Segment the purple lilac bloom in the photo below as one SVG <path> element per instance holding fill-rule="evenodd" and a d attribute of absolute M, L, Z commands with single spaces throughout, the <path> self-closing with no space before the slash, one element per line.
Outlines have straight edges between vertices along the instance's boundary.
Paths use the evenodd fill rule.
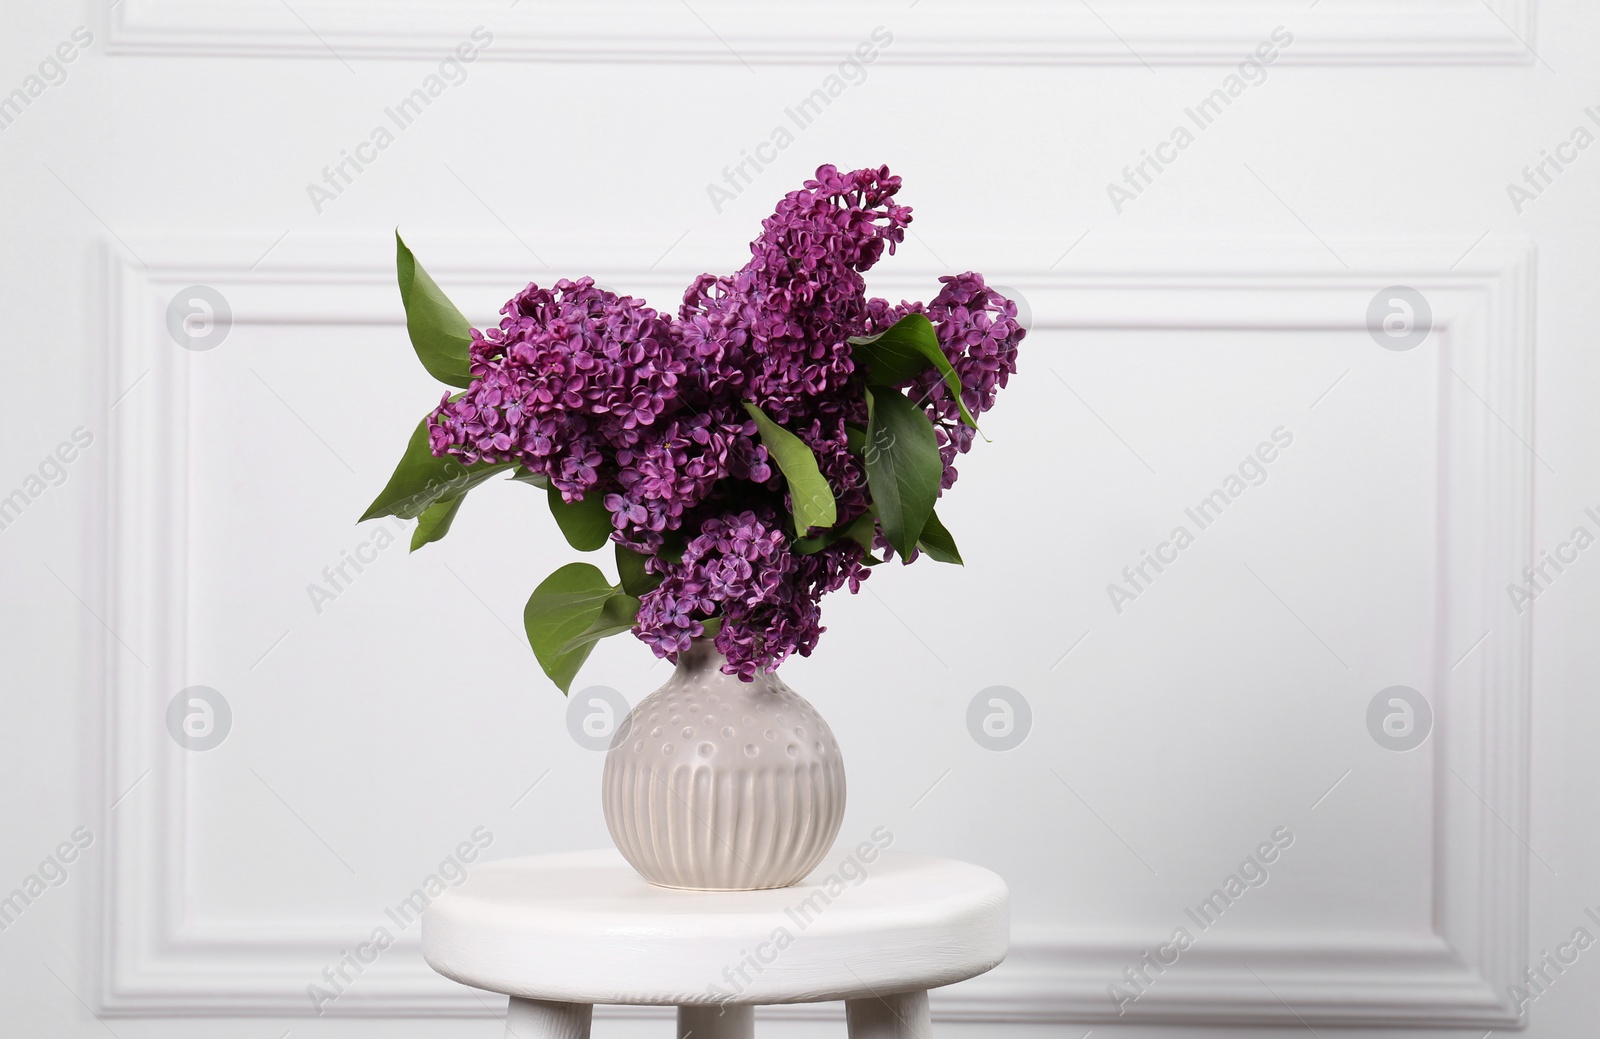
<path fill-rule="evenodd" d="M 729 660 L 725 671 L 750 680 L 758 670 L 772 670 L 793 652 L 809 656 L 821 633 L 819 599 L 849 581 L 854 592 L 867 574 L 859 544 L 845 541 L 813 555 L 800 555 L 789 548 L 789 537 L 775 511 L 760 515 L 751 510 L 708 519 L 700 526 L 700 535 L 688 542 L 681 561 L 668 567 L 662 585 L 643 596 L 635 633 L 659 655 L 672 659 L 689 647 L 691 639 L 704 634 L 704 620 L 721 615 L 723 622 L 714 642 Z"/>
<path fill-rule="evenodd" d="M 681 527 L 685 511 L 705 501 L 719 481 L 729 479 L 763 485 L 774 478 L 765 449 L 758 441 L 755 423 L 740 409 L 735 416 L 730 409 L 722 408 L 719 421 L 709 414 L 687 412 L 652 430 L 633 445 L 616 452 L 618 493 L 606 496 L 604 504 L 612 516 L 616 540 L 641 551 L 654 552 L 662 546 L 664 533 Z"/>
<path fill-rule="evenodd" d="M 569 502 L 598 494 L 614 525 L 613 541 L 651 556 L 646 567 L 664 580 L 642 599 L 634 634 L 661 656 L 674 659 L 718 617 L 717 647 L 728 657 L 727 672 L 749 679 L 797 652 L 808 656 L 822 631 L 819 599 L 844 585 L 854 593 L 869 573 L 861 545 L 846 538 L 808 555 L 797 550 L 786 486 L 742 404 L 751 401 L 810 446 L 835 495 L 840 528 L 866 513 L 871 502 L 863 460 L 849 448 L 849 427 L 866 428 L 864 386 L 852 362 L 848 338 L 882 331 L 910 312 L 927 315 L 963 388 L 962 399 L 974 416 L 988 409 L 1014 369 L 1022 335 L 1015 307 L 973 272 L 943 278 L 940 293 L 927 305 L 868 299 L 862 274 L 903 240 L 912 211 L 894 201 L 902 183 L 885 168 L 843 172 L 825 165 L 765 219 L 746 266 L 729 276 L 700 275 L 687 289 L 676 319 L 581 279 L 542 289 L 532 284 L 506 304 L 499 327 L 472 333 L 472 385 L 454 401 L 447 395 L 429 420 L 431 449 L 468 462 L 514 462 L 549 479 Z M 930 414 L 945 467 L 943 487 L 957 479 L 953 461 L 973 440 L 947 387 L 931 370 L 902 388 Z"/>
<path fill-rule="evenodd" d="M 752 259 L 731 278 L 700 277 L 686 292 L 679 316 L 683 336 L 704 368 L 703 387 L 710 396 L 730 390 L 743 394 L 782 424 L 806 398 L 823 398 L 843 392 L 854 370 L 846 340 L 865 328 L 865 285 L 861 275 L 903 240 L 911 209 L 892 202 L 901 182 L 885 168 L 842 174 L 831 164 L 782 200 L 751 247 Z"/>
<path fill-rule="evenodd" d="M 454 453 L 467 462 L 516 461 L 550 479 L 569 501 L 579 499 L 598 482 L 607 454 L 635 444 L 657 419 L 677 405 L 677 384 L 686 367 L 677 352 L 670 321 L 640 301 L 596 288 L 591 278 L 559 281 L 552 291 L 531 284 L 506 304 L 499 328 L 472 332 L 471 371 L 476 379 L 458 401 L 446 396 L 429 422 L 433 453 Z"/>
<path fill-rule="evenodd" d="M 1017 345 L 1027 333 L 1018 320 L 1016 304 L 986 285 L 980 274 L 971 272 L 939 278 L 943 288 L 930 304 L 902 302 L 898 307 L 878 298 L 868 301 L 869 334 L 881 332 L 912 312 L 923 314 L 933 323 L 943 351 L 962 385 L 961 399 L 975 419 L 993 406 L 998 388 L 1003 388 L 1016 370 Z M 976 432 L 962 421 L 959 409 L 943 378 L 930 368 L 904 387 L 912 400 L 924 403 L 934 425 L 944 467 L 942 489 L 950 489 L 958 475 L 953 463 L 957 454 L 969 451 Z"/>

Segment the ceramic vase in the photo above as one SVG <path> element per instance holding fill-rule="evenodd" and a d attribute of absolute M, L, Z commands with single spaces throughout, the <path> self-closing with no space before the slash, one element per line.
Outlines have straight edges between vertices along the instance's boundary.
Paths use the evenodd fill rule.
<path fill-rule="evenodd" d="M 785 887 L 804 879 L 831 847 L 842 822 L 846 796 L 845 774 L 838 746 L 828 725 L 811 705 L 774 674 L 759 673 L 750 683 L 720 671 L 725 659 L 709 640 L 698 640 L 679 657 L 673 677 L 631 711 L 613 739 L 606 759 L 602 787 L 604 815 L 613 841 L 626 860 L 649 882 L 665 887 L 706 890 L 748 890 Z"/>

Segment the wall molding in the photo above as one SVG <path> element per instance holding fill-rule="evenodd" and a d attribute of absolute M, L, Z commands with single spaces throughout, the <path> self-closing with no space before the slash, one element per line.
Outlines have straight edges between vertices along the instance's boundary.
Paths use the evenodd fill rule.
<path fill-rule="evenodd" d="M 1341 269 L 1320 245 L 1274 241 L 1127 244 L 1061 265 L 1000 271 L 994 278 L 1028 297 L 1037 330 L 1140 329 L 1365 333 L 1366 303 L 1384 286 L 1406 283 L 1429 296 L 1438 344 L 1442 499 L 1435 682 L 1433 933 L 1259 935 L 1248 939 L 1207 938 L 1121 1021 L 1501 1028 L 1519 1021 L 1504 994 L 1526 957 L 1527 820 L 1530 657 L 1527 626 L 1501 626 L 1468 667 L 1456 669 L 1445 631 L 1487 628 L 1504 618 L 1503 580 L 1530 562 L 1532 491 L 1532 413 L 1534 255 L 1530 246 L 1483 243 L 1451 266 L 1459 249 L 1412 242 L 1333 243 L 1350 267 Z M 233 302 L 235 324 L 401 326 L 387 257 L 331 239 L 307 251 L 315 260 L 244 266 L 254 249 L 241 243 L 140 248 L 150 267 L 107 247 L 107 403 L 139 377 L 149 383 L 112 412 L 104 553 L 109 627 L 149 656 L 144 667 L 108 637 L 100 647 L 105 753 L 99 816 L 108 845 L 100 941 L 100 1007 L 114 1015 L 309 1015 L 307 966 L 371 929 L 339 921 L 289 918 L 263 930 L 197 918 L 185 907 L 187 764 L 155 720 L 185 677 L 188 359 L 166 336 L 165 305 L 181 287 L 215 286 Z M 1105 988 L 1132 958 L 1166 934 L 1087 935 L 1064 931 L 1025 936 L 1003 970 L 935 995 L 935 1014 L 950 1019 L 1014 1022 L 1115 1021 Z M 327 1012 L 335 1016 L 464 1016 L 497 1013 L 501 1006 L 432 975 L 418 956 L 389 954 Z M 434 243 L 428 249 L 430 267 L 453 292 L 499 293 L 529 275 L 490 243 Z M 660 302 L 676 299 L 691 271 L 596 270 L 596 279 Z M 870 287 L 890 297 L 925 295 L 935 272 L 897 269 Z M 146 768 L 143 788 L 111 814 L 109 807 Z M 834 1016 L 834 1008 L 784 1009 L 795 1016 Z M 1460 392 L 1457 375 L 1483 400 Z"/>
<path fill-rule="evenodd" d="M 367 0 L 304 0 L 291 11 L 271 0 L 212 4 L 197 0 L 125 0 L 111 9 L 109 51 L 129 55 L 439 60 L 477 24 L 495 34 L 484 59 L 545 63 L 579 62 L 835 65 L 880 24 L 896 36 L 886 60 L 922 65 L 1081 65 L 1236 64 L 1282 24 L 1297 36 L 1282 60 L 1297 64 L 1527 64 L 1534 61 L 1534 0 L 1442 0 L 1432 3 L 1355 0 L 1290 12 L 1268 0 L 1223 0 L 1219 2 L 1105 3 L 1087 7 L 1018 0 L 995 4 L 976 25 L 967 6 L 927 0 L 912 9 L 880 2 L 801 4 L 796 0 L 750 6 L 727 0 L 701 0 L 692 11 L 679 5 L 617 0 L 577 6 L 527 0 L 508 10 L 505 4 L 424 2 L 380 4 Z"/>

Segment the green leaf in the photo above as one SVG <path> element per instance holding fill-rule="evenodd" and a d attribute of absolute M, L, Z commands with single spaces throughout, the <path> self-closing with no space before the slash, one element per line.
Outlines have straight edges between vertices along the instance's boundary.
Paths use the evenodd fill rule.
<path fill-rule="evenodd" d="M 815 455 L 805 442 L 774 422 L 755 403 L 745 402 L 744 407 L 756 422 L 763 444 L 784 475 L 789 487 L 796 532 L 803 536 L 813 527 L 831 527 L 837 520 L 836 504 L 831 488 L 820 472 Z"/>
<path fill-rule="evenodd" d="M 719 633 L 723 623 L 723 618 L 719 615 L 708 618 L 703 621 L 703 633 L 702 638 L 710 639 L 715 637 Z"/>
<path fill-rule="evenodd" d="M 866 438 L 865 431 L 857 426 L 846 424 L 845 428 L 848 451 L 855 454 L 860 454 L 865 450 Z"/>
<path fill-rule="evenodd" d="M 584 632 L 567 642 L 562 649 L 562 654 L 570 654 L 582 650 L 586 652 L 601 639 L 630 631 L 634 626 L 640 606 L 640 600 L 624 592 L 613 589 L 612 594 L 605 601 L 598 615 Z"/>
<path fill-rule="evenodd" d="M 830 528 L 813 537 L 798 539 L 795 543 L 795 548 L 798 553 L 804 555 L 814 554 L 840 540 L 847 539 L 855 541 L 865 548 L 869 558 L 874 548 L 873 541 L 876 528 L 873 515 L 869 512 L 859 516 L 848 525 Z"/>
<path fill-rule="evenodd" d="M 542 489 L 549 489 L 549 480 L 547 476 L 520 467 L 511 477 L 512 481 L 521 482 Z"/>
<path fill-rule="evenodd" d="M 662 544 L 655 554 L 660 559 L 673 564 L 681 563 L 687 544 L 687 539 L 685 533 L 682 529 L 664 531 Z"/>
<path fill-rule="evenodd" d="M 572 563 L 558 569 L 543 581 L 530 596 L 524 609 L 524 621 L 527 638 L 544 672 L 565 693 L 592 650 L 592 642 L 567 651 L 567 644 L 585 633 L 601 615 L 614 590 L 599 569 L 588 563 Z"/>
<path fill-rule="evenodd" d="M 552 486 L 548 490 L 549 507 L 569 544 L 580 551 L 594 551 L 605 545 L 614 529 L 610 515 L 604 507 L 600 494 L 591 494 L 576 502 L 566 502 L 559 490 Z"/>
<path fill-rule="evenodd" d="M 404 454 L 387 484 L 357 522 L 389 515 L 408 519 L 417 518 L 436 502 L 457 498 L 496 473 L 511 467 L 514 463 L 476 463 L 464 466 L 455 456 L 436 457 L 431 452 L 426 418 L 412 434 Z"/>
<path fill-rule="evenodd" d="M 963 561 L 952 536 L 939 519 L 936 512 L 930 512 L 927 522 L 918 541 L 918 547 L 934 559 L 941 562 L 963 565 Z"/>
<path fill-rule="evenodd" d="M 869 565 L 875 565 L 878 561 L 873 556 L 876 527 L 875 517 L 869 512 L 861 515 L 842 533 L 842 538 L 854 541 L 862 546 L 865 551 L 865 562 Z"/>
<path fill-rule="evenodd" d="M 904 384 L 919 375 L 931 365 L 940 373 L 950 393 L 958 405 L 963 420 L 975 429 L 976 423 L 962 399 L 962 385 L 940 346 L 936 331 L 928 318 L 920 314 L 909 314 L 881 333 L 866 337 L 851 337 L 848 341 L 853 348 L 852 358 L 858 366 L 866 369 L 869 382 L 886 386 Z"/>
<path fill-rule="evenodd" d="M 397 279 L 407 318 L 407 328 L 418 358 L 432 376 L 450 385 L 466 388 L 471 382 L 469 354 L 471 344 L 470 327 L 466 319 L 419 264 L 396 231 Z"/>
<path fill-rule="evenodd" d="M 797 539 L 794 543 L 794 549 L 798 555 L 811 555 L 821 551 L 836 542 L 843 533 L 837 528 L 831 528 L 814 536 Z"/>
<path fill-rule="evenodd" d="M 420 515 L 410 543 L 410 551 L 415 552 L 425 544 L 442 539 L 448 533 L 456 513 L 464 500 L 464 495 L 445 501 L 439 501 L 430 506 Z"/>
<path fill-rule="evenodd" d="M 650 557 L 618 544 L 614 548 L 621 586 L 625 592 L 633 596 L 642 596 L 658 587 L 662 583 L 663 575 L 647 572 L 645 564 Z"/>
<path fill-rule="evenodd" d="M 937 500 L 943 468 L 933 428 L 926 414 L 899 391 L 885 386 L 866 389 L 869 419 L 864 459 L 873 502 L 885 537 L 904 560 L 917 544 Z"/>

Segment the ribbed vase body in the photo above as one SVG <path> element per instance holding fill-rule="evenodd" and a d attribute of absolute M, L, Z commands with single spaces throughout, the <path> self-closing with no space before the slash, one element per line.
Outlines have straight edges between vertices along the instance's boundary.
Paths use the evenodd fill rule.
<path fill-rule="evenodd" d="M 675 675 L 631 711 L 608 750 L 602 786 L 604 814 L 614 843 L 630 864 L 649 882 L 666 887 L 711 890 L 748 890 L 790 886 L 805 877 L 829 850 L 842 823 L 846 791 L 843 765 L 835 738 L 816 710 L 775 675 L 759 674 L 752 683 L 720 672 L 723 657 L 709 642 L 699 641 L 679 657 Z"/>

